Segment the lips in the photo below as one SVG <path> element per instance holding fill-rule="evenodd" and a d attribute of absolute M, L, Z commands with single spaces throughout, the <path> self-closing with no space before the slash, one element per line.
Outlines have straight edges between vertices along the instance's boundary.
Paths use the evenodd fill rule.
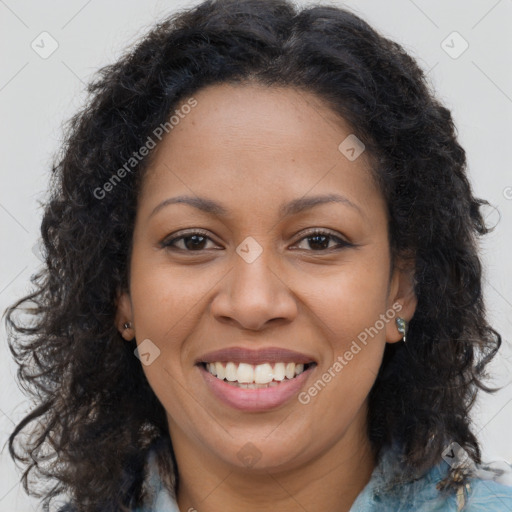
<path fill-rule="evenodd" d="M 207 353 L 197 359 L 196 364 L 201 370 L 201 374 L 210 390 L 223 402 L 229 406 L 247 411 L 262 411 L 279 406 L 286 402 L 302 388 L 317 363 L 313 357 L 302 353 L 274 347 L 254 350 L 237 347 L 233 347 Z"/>
<path fill-rule="evenodd" d="M 229 348 L 213 351 L 203 355 L 196 360 L 196 363 L 232 362 L 237 363 L 245 363 L 255 365 L 266 363 L 274 364 L 279 362 L 300 364 L 317 363 L 314 358 L 305 354 L 276 347 L 269 347 L 256 350 L 236 347 Z"/>

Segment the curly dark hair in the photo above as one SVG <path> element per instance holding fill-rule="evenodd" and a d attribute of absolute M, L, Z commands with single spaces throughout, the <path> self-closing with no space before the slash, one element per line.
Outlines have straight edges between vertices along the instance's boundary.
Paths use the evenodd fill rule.
<path fill-rule="evenodd" d="M 372 159 L 372 170 L 387 203 L 392 260 L 410 262 L 414 269 L 414 289 L 418 300 L 405 343 L 386 344 L 382 365 L 369 397 L 368 435 L 376 455 L 383 446 L 398 442 L 403 446 L 403 472 L 424 472 L 440 460 L 443 449 L 455 439 L 478 464 L 482 455 L 468 415 L 478 390 L 495 391 L 484 385 L 485 367 L 501 346 L 501 336 L 487 323 L 482 290 L 482 268 L 478 253 L 478 236 L 489 232 L 480 209 L 487 202 L 474 196 L 466 172 L 466 153 L 458 142 L 451 114 L 433 95 L 424 72 L 400 45 L 383 37 L 360 18 L 346 9 L 317 5 L 301 9 L 286 0 L 210 0 L 175 13 L 155 25 L 116 62 L 100 69 L 88 86 L 87 105 L 67 122 L 65 142 L 52 164 L 51 196 L 47 200 L 41 227 L 46 263 L 32 279 L 35 290 L 5 311 L 10 347 L 18 366 L 19 385 L 34 398 L 37 407 L 20 421 L 8 439 L 11 457 L 27 465 L 21 480 L 27 492 L 43 498 L 46 508 L 57 495 L 67 492 L 79 511 L 127 510 L 142 503 L 144 464 L 149 449 L 156 449 L 159 466 L 176 483 L 176 465 L 164 408 L 152 390 L 134 353 L 135 343 L 124 342 L 114 323 L 118 292 L 127 290 L 132 237 L 138 194 L 150 157 L 145 158 L 100 200 L 97 193 L 183 100 L 207 85 L 225 83 L 257 83 L 269 86 L 285 86 L 313 93 L 348 122 Z M 45 495 L 30 490 L 27 481 L 30 470 L 38 470 L 38 477 L 58 481 Z M 17 453 L 14 440 L 31 425 L 30 434 Z M 42 453 L 45 445 L 54 456 Z"/>

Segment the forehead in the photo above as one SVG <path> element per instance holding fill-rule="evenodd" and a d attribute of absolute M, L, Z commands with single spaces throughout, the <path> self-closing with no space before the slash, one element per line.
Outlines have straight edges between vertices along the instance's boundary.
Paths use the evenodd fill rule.
<path fill-rule="evenodd" d="M 321 99 L 309 92 L 289 87 L 265 86 L 253 84 L 216 84 L 202 89 L 193 95 L 196 105 L 179 116 L 173 116 L 175 124 L 169 131 L 159 148 L 179 146 L 183 149 L 200 144 L 204 146 L 213 141 L 225 143 L 217 149 L 232 149 L 235 145 L 250 152 L 252 143 L 271 151 L 279 152 L 284 149 L 298 153 L 305 153 L 313 151 L 319 156 L 323 154 L 338 154 L 339 139 L 352 133 L 352 129 L 345 120 L 333 112 Z M 175 109 L 175 113 L 179 113 L 190 99 L 186 97 Z M 201 134 L 202 140 L 196 139 Z"/>
<path fill-rule="evenodd" d="M 164 195 L 172 191 L 202 194 L 206 191 L 238 191 L 240 196 L 246 198 L 280 192 L 294 197 L 306 195 L 310 191 L 325 193 L 340 187 L 349 194 L 359 188 L 376 189 L 369 170 L 369 162 L 364 152 L 352 162 L 340 151 L 340 145 L 349 137 L 353 137 L 353 129 L 318 97 L 306 91 L 285 87 L 269 87 L 251 84 L 217 84 L 202 89 L 193 95 L 194 107 L 180 110 L 191 98 L 185 98 L 174 110 L 176 123 L 156 147 L 144 181 L 143 196 Z"/>

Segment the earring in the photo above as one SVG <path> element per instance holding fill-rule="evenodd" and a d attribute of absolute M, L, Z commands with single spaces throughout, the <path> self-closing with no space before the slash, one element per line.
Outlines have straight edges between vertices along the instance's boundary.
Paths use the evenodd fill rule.
<path fill-rule="evenodd" d="M 406 342 L 407 322 L 406 320 L 400 317 L 396 317 L 396 322 L 398 331 L 402 334 L 404 343 Z"/>
<path fill-rule="evenodd" d="M 132 323 L 130 322 L 125 322 L 123 325 L 123 330 L 126 331 L 130 329 L 132 329 Z M 125 336 L 124 331 L 122 335 L 124 339 Z M 126 340 L 128 341 L 132 341 L 136 338 L 132 338 L 131 340 Z"/>

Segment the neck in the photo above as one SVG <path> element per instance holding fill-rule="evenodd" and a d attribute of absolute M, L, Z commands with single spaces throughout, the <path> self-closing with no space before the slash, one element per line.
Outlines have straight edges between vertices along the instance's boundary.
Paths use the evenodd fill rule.
<path fill-rule="evenodd" d="M 335 510 L 341 512 L 348 512 L 357 497 L 368 482 L 375 466 L 375 462 L 368 439 L 360 433 L 365 431 L 357 428 L 348 431 L 342 439 L 323 453 L 301 465 L 282 471 L 270 468 L 262 469 L 236 467 L 211 459 L 199 450 L 193 456 L 190 450 L 176 452 L 180 483 L 177 494 L 177 501 L 181 511 L 196 510 L 202 512 L 233 512 L 243 510 L 247 512 L 269 512 L 277 510 L 281 512 L 295 512 L 299 510 Z M 175 446 L 183 446 L 184 439 L 177 439 Z"/>

